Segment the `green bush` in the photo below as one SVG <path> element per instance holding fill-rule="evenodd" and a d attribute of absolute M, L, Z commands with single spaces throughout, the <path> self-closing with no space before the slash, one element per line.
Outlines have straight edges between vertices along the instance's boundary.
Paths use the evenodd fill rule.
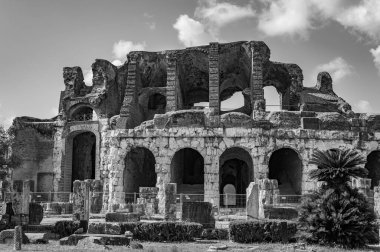
<path fill-rule="evenodd" d="M 56 222 L 53 231 L 53 233 L 59 234 L 60 238 L 65 237 L 66 237 L 73 234 L 79 227 L 80 229 L 80 222 L 78 221 L 72 221 L 66 220 L 64 221 L 60 221 Z"/>
<path fill-rule="evenodd" d="M 201 224 L 197 223 L 185 222 L 155 222 L 151 223 L 131 222 L 121 223 L 121 228 L 122 232 L 129 231 L 133 232 L 133 238 L 138 240 L 145 241 L 159 242 L 168 241 L 193 241 L 195 238 L 200 237 L 203 228 Z"/>
<path fill-rule="evenodd" d="M 237 242 L 243 243 L 266 242 L 281 242 L 286 243 L 292 240 L 297 231 L 297 223 L 289 221 L 261 220 L 255 221 L 235 221 L 230 224 L 230 237 L 232 241 Z"/>

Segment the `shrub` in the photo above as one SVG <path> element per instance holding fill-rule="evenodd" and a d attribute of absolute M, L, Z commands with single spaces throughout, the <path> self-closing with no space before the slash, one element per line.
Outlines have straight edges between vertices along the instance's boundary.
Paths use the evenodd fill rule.
<path fill-rule="evenodd" d="M 213 240 L 229 240 L 229 230 L 227 229 L 204 229 L 202 232 L 201 237 L 202 239 Z"/>
<path fill-rule="evenodd" d="M 235 221 L 230 224 L 230 236 L 232 241 L 237 242 L 243 243 L 264 242 L 282 242 L 286 243 L 293 238 L 297 231 L 297 223 L 289 221 L 261 220 L 255 221 Z"/>
<path fill-rule="evenodd" d="M 315 151 L 310 161 L 311 164 L 317 165 L 317 169 L 312 170 L 309 177 L 325 183 L 321 188 L 304 199 L 301 205 L 299 217 L 300 226 L 307 235 L 307 241 L 327 245 L 336 246 L 336 245 L 347 248 L 356 248 L 363 247 L 368 243 L 378 242 L 377 225 L 375 221 L 374 209 L 369 204 L 365 196 L 359 192 L 356 188 L 352 188 L 349 182 L 352 177 L 365 177 L 369 171 L 361 167 L 366 161 L 362 155 L 355 150 L 343 149 L 331 149 L 326 151 Z"/>
<path fill-rule="evenodd" d="M 131 222 L 126 223 L 122 223 L 121 228 L 122 232 L 129 231 L 133 232 L 133 238 L 138 240 L 145 241 L 152 241 L 156 242 L 169 241 L 193 241 L 195 238 L 200 237 L 202 230 L 202 225 L 198 223 L 184 222 L 157 222 L 149 223 Z"/>
<path fill-rule="evenodd" d="M 53 231 L 53 233 L 59 234 L 60 238 L 65 237 L 66 237 L 73 234 L 79 227 L 80 229 L 80 222 L 78 221 L 72 221 L 66 220 L 64 221 L 60 221 L 56 222 Z"/>

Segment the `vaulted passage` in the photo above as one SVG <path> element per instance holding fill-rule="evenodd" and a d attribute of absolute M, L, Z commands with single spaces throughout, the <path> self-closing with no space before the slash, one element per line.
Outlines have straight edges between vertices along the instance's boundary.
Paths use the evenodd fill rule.
<path fill-rule="evenodd" d="M 155 172 L 155 166 L 156 162 L 154 156 L 151 151 L 145 148 L 141 147 L 137 147 L 130 150 L 125 159 L 125 166 L 123 178 L 124 192 L 129 193 L 139 192 L 139 187 L 155 187 L 156 185 L 157 176 Z"/>
<path fill-rule="evenodd" d="M 221 197 L 221 205 L 238 206 L 245 206 L 245 199 L 246 189 L 251 181 L 253 181 L 253 164 L 252 159 L 249 153 L 245 150 L 237 147 L 232 148 L 228 149 L 221 155 L 219 162 L 220 166 L 219 178 L 220 194 L 231 194 L 229 199 L 225 197 Z M 233 195 L 235 191 L 236 196 Z"/>
<path fill-rule="evenodd" d="M 379 185 L 380 175 L 380 151 L 372 151 L 367 157 L 367 162 L 365 166 L 369 173 L 368 174 L 368 179 L 369 177 L 372 181 L 371 184 L 371 188 L 372 190 L 374 186 L 378 186 Z"/>
<path fill-rule="evenodd" d="M 280 193 L 282 195 L 300 195 L 302 192 L 302 162 L 295 151 L 289 148 L 284 148 L 274 151 L 269 161 L 269 179 L 276 179 L 278 182 Z"/>
<path fill-rule="evenodd" d="M 187 194 L 204 194 L 204 160 L 201 154 L 195 150 L 190 148 L 185 148 L 176 152 L 171 162 L 171 183 L 177 183 L 177 192 Z"/>
<path fill-rule="evenodd" d="M 96 136 L 91 132 L 85 132 L 75 136 L 73 139 L 73 143 L 72 166 L 72 174 L 71 189 L 72 187 L 72 182 L 76 180 L 95 179 L 95 175 L 96 147 Z"/>

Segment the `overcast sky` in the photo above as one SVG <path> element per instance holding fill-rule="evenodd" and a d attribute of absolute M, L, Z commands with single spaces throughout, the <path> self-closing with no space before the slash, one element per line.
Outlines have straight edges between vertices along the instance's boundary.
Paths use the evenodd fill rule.
<path fill-rule="evenodd" d="M 125 60 L 125 55 L 131 50 L 158 51 L 207 44 L 211 41 L 228 42 L 244 40 L 264 40 L 271 50 L 271 60 L 298 64 L 304 70 L 304 86 L 314 86 L 318 71 L 326 70 L 331 73 L 335 92 L 351 104 L 355 112 L 380 113 L 380 0 L 262 0 L 240 1 L 152 0 L 64 0 L 0 0 L 0 123 L 8 126 L 15 116 L 29 116 L 41 118 L 51 118 L 58 113 L 59 92 L 64 89 L 62 68 L 66 66 L 80 66 L 86 75 L 87 83 L 91 80 L 91 65 L 97 57 L 106 59 L 117 65 Z M 278 104 L 278 98 L 273 96 L 273 90 L 265 89 L 268 104 Z"/>

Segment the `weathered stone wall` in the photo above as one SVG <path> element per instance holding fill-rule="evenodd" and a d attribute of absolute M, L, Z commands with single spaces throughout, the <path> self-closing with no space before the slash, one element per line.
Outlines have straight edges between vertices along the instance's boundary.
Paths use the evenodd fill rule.
<path fill-rule="evenodd" d="M 124 158 L 132 147 L 145 147 L 152 152 L 156 160 L 157 186 L 160 190 L 159 195 L 163 193 L 163 183 L 169 183 L 171 178 L 170 165 L 174 154 L 182 148 L 192 148 L 198 151 L 204 158 L 204 182 L 205 200 L 217 205 L 219 204 L 219 158 L 227 148 L 238 147 L 244 149 L 250 153 L 253 163 L 253 180 L 266 178 L 268 174 L 268 163 L 272 153 L 281 148 L 290 148 L 296 151 L 302 161 L 303 168 L 302 185 L 302 192 L 305 193 L 317 187 L 316 181 L 311 181 L 308 176 L 309 172 L 316 167 L 308 163 L 315 149 L 324 150 L 332 148 L 354 148 L 360 150 L 365 157 L 372 151 L 378 149 L 380 140 L 380 133 L 369 134 L 366 138 L 360 137 L 361 132 L 290 129 L 273 129 L 265 130 L 261 128 L 216 128 L 212 129 L 202 128 L 189 128 L 183 127 L 156 129 L 139 127 L 129 130 L 115 130 L 104 133 L 103 145 L 110 148 L 103 148 L 101 160 L 100 174 L 108 174 L 110 200 L 105 200 L 105 205 L 119 202 L 124 199 L 122 194 L 123 184 Z"/>
<path fill-rule="evenodd" d="M 13 147 L 15 153 L 21 160 L 21 166 L 14 169 L 13 176 L 13 180 L 30 180 L 34 181 L 34 188 L 32 188 L 35 192 L 37 189 L 37 181 L 38 173 L 53 173 L 53 155 L 54 139 L 50 136 L 44 135 L 40 133 L 34 128 L 25 128 L 18 131 L 16 137 L 16 141 Z"/>

